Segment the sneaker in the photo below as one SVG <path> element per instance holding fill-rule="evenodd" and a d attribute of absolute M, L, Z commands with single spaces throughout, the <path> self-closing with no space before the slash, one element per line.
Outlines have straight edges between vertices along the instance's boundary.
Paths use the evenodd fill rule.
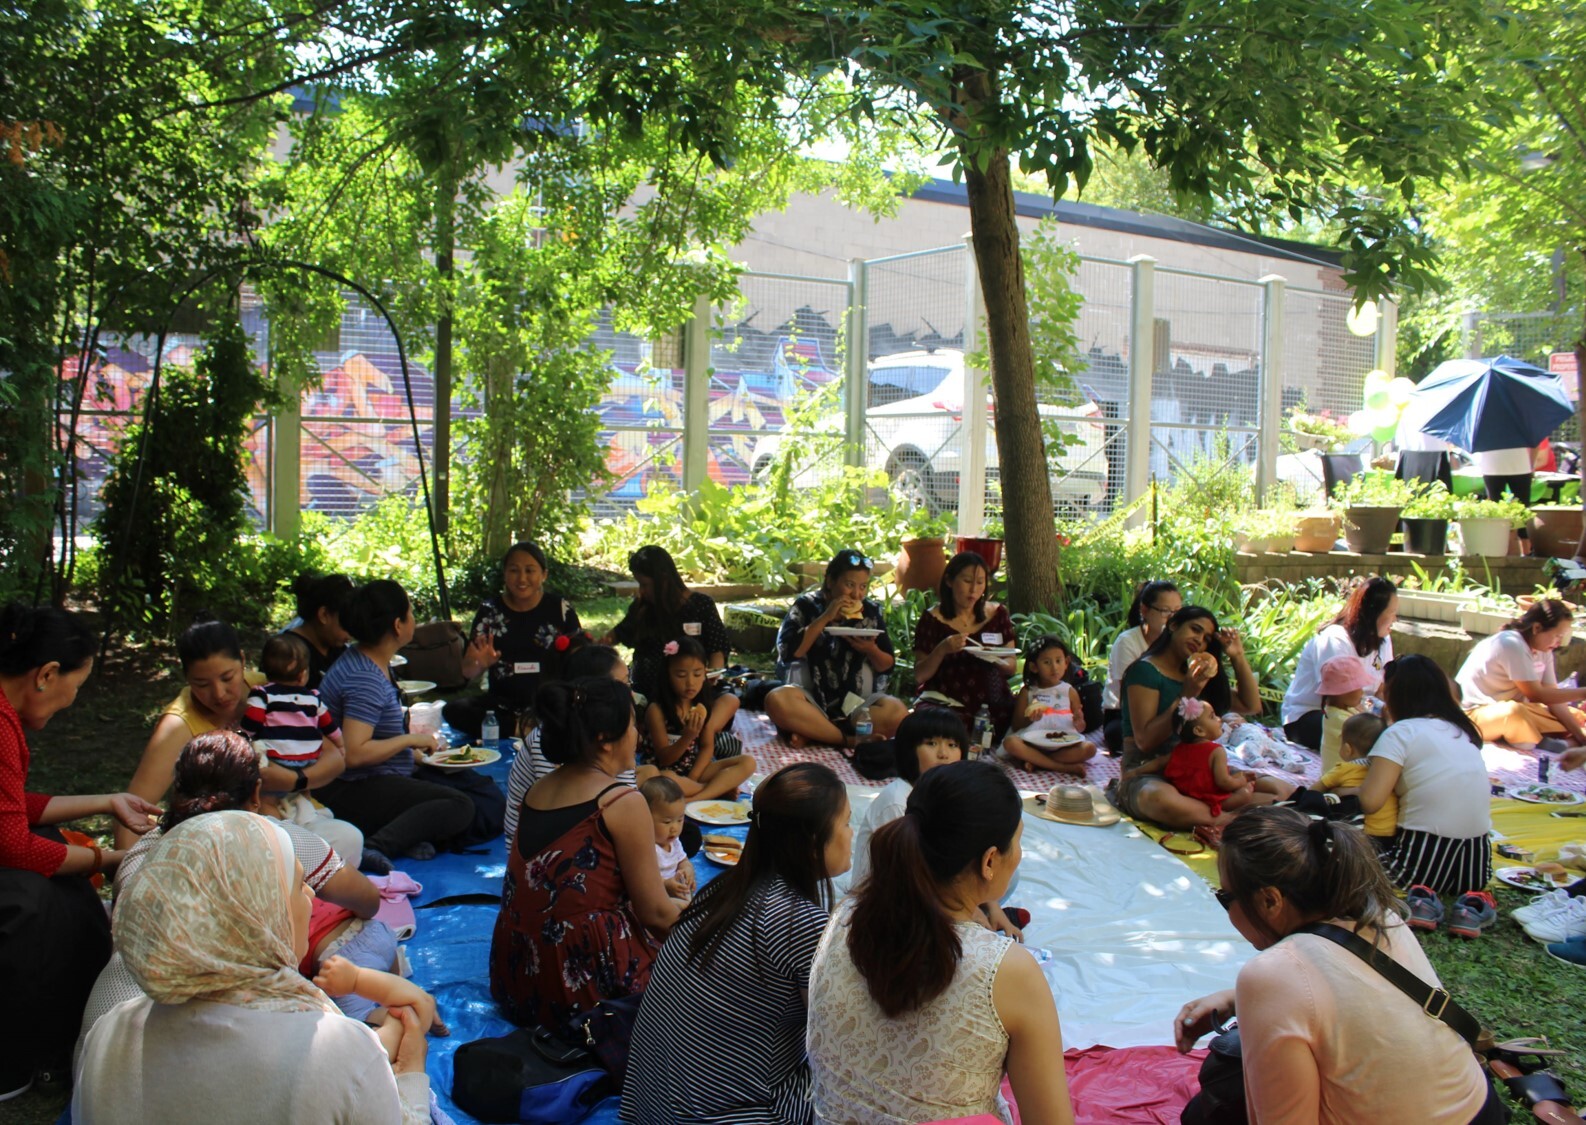
<path fill-rule="evenodd" d="M 1571 897 L 1564 888 L 1538 894 L 1528 905 L 1511 910 L 1511 917 L 1522 926 L 1566 907 Z"/>
<path fill-rule="evenodd" d="M 1556 943 L 1548 943 L 1545 947 L 1545 951 L 1554 959 L 1577 968 L 1586 968 L 1586 940 L 1577 939 L 1571 941 Z"/>
<path fill-rule="evenodd" d="M 1434 890 L 1424 885 L 1415 885 L 1410 888 L 1406 895 L 1406 903 L 1409 908 L 1408 926 L 1425 931 L 1435 931 L 1444 918 L 1444 907 Z"/>
<path fill-rule="evenodd" d="M 1460 896 L 1453 905 L 1448 924 L 1448 932 L 1456 936 L 1470 939 L 1479 937 L 1484 929 L 1495 922 L 1497 916 L 1496 901 L 1491 893 L 1484 891 L 1472 891 Z"/>
<path fill-rule="evenodd" d="M 17 1064 L 6 1064 L 0 1067 L 0 1104 L 26 1094 L 33 1086 L 33 1077 L 31 1067 Z"/>
<path fill-rule="evenodd" d="M 1586 899 L 1576 898 L 1570 900 L 1568 905 L 1545 916 L 1524 924 L 1524 931 L 1534 940 L 1544 943 L 1558 943 L 1586 937 Z"/>

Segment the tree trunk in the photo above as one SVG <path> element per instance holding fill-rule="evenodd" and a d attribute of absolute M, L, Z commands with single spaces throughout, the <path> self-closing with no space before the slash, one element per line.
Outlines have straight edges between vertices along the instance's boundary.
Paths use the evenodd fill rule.
<path fill-rule="evenodd" d="M 1007 150 L 992 150 L 983 169 L 976 169 L 973 154 L 965 153 L 963 160 L 977 268 L 984 299 L 992 381 L 996 401 L 995 434 L 999 454 L 1010 609 L 1014 612 L 1055 609 L 1058 598 L 1056 531 L 1052 497 L 1036 395 L 1025 286 Z"/>
<path fill-rule="evenodd" d="M 445 536 L 449 526 L 449 503 L 453 350 L 453 319 L 450 289 L 454 274 L 456 184 L 444 176 L 439 189 L 436 213 L 435 267 L 443 286 L 443 304 L 435 326 L 435 354 L 433 368 L 432 498 L 435 530 Z"/>

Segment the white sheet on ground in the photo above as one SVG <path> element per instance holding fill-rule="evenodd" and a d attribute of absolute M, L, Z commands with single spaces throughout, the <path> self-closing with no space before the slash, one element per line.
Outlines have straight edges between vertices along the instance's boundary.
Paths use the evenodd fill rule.
<path fill-rule="evenodd" d="M 1202 879 L 1126 821 L 1106 828 L 1067 825 L 1026 814 L 1017 889 L 1010 899 L 1031 912 L 1033 921 L 1025 933 L 1026 946 L 1051 953 L 1043 968 L 1055 995 L 1066 1048 L 1139 1046 L 1172 1043 L 1171 1022 L 1185 1001 L 1232 986 L 1238 970 L 1255 951 L 1236 931 Z M 849 786 L 850 803 L 856 827 L 876 790 Z"/>

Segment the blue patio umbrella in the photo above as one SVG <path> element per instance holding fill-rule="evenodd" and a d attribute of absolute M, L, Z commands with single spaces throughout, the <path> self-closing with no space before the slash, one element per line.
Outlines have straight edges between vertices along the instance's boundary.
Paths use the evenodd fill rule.
<path fill-rule="evenodd" d="M 1421 420 L 1420 431 L 1447 441 L 1453 446 L 1471 453 L 1536 446 L 1576 412 L 1558 376 L 1513 357 L 1500 356 L 1488 359 L 1458 359 L 1443 362 L 1415 388 L 1405 410 Z"/>

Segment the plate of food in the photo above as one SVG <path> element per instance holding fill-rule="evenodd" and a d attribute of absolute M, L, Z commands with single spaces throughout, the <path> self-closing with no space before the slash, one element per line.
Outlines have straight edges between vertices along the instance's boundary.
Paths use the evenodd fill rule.
<path fill-rule="evenodd" d="M 1084 740 L 1083 736 L 1075 732 L 1059 730 L 1048 730 L 1040 733 L 1041 740 L 1050 747 L 1057 748 L 1081 744 Z"/>
<path fill-rule="evenodd" d="M 1534 783 L 1510 788 L 1507 793 L 1512 798 L 1527 802 L 1556 805 L 1570 805 L 1581 804 L 1586 798 L 1581 794 L 1576 792 L 1538 783 Z"/>
<path fill-rule="evenodd" d="M 434 690 L 437 686 L 436 682 L 424 680 L 397 680 L 397 686 L 402 693 L 408 695 L 420 695 Z"/>
<path fill-rule="evenodd" d="M 420 761 L 424 764 L 440 770 L 451 771 L 476 768 L 499 761 L 502 755 L 496 750 L 477 744 L 472 744 L 443 749 L 427 755 L 420 755 Z"/>
<path fill-rule="evenodd" d="M 1572 882 L 1572 877 L 1561 865 L 1554 863 L 1544 863 L 1534 866 L 1519 866 L 1496 868 L 1494 873 L 1499 880 L 1511 886 L 1530 892 L 1539 892 L 1555 890 Z"/>
<path fill-rule="evenodd" d="M 692 802 L 686 805 L 685 812 L 689 818 L 707 824 L 726 826 L 747 824 L 749 820 L 750 802 L 744 801 L 709 800 Z"/>
<path fill-rule="evenodd" d="M 743 842 L 731 836 L 712 834 L 703 836 L 703 850 L 706 856 L 715 862 L 725 866 L 735 866 L 741 858 Z"/>
<path fill-rule="evenodd" d="M 851 626 L 829 626 L 823 631 L 829 635 L 841 637 L 870 638 L 880 635 L 882 630 L 878 628 Z"/>

